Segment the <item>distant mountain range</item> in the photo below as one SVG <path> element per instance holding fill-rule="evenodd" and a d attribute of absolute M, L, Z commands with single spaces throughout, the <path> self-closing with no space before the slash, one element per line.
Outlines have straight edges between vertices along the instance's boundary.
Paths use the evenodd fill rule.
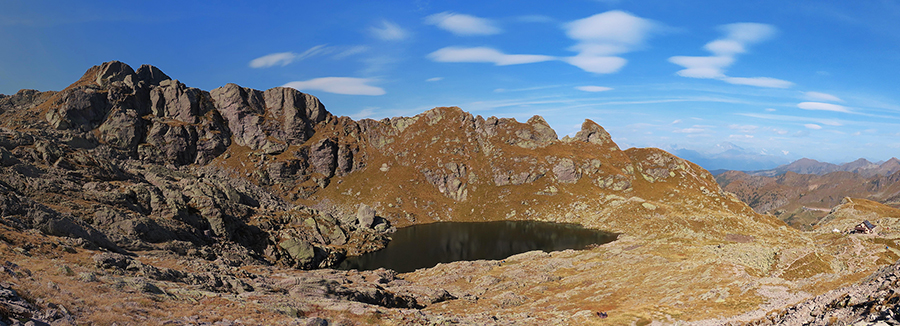
<path fill-rule="evenodd" d="M 900 160 L 893 158 L 884 162 L 874 163 L 864 159 L 838 165 L 805 158 L 770 170 L 752 171 L 747 172 L 735 171 L 724 171 L 716 174 L 716 180 L 724 190 L 732 193 L 760 213 L 769 213 L 800 229 L 810 229 L 836 205 L 845 197 L 864 198 L 895 207 L 900 207 Z"/>
<path fill-rule="evenodd" d="M 729 142 L 724 142 L 715 146 L 714 149 L 704 152 L 673 146 L 667 150 L 679 157 L 692 162 L 716 174 L 716 171 L 723 172 L 729 170 L 752 171 L 770 169 L 790 162 L 787 157 L 769 154 L 764 151 L 746 149 Z"/>
<path fill-rule="evenodd" d="M 872 177 L 878 175 L 889 175 L 900 170 L 900 161 L 896 158 L 892 158 L 886 161 L 874 163 L 862 158 L 848 163 L 838 164 L 823 162 L 807 158 L 803 158 L 788 164 L 779 166 L 774 169 L 767 170 L 743 171 L 750 175 L 761 176 L 776 176 L 784 174 L 787 172 L 794 172 L 800 174 L 808 174 L 823 175 L 828 173 L 841 171 L 857 173 L 865 177 Z M 726 170 L 710 171 L 715 175 L 720 174 Z"/>

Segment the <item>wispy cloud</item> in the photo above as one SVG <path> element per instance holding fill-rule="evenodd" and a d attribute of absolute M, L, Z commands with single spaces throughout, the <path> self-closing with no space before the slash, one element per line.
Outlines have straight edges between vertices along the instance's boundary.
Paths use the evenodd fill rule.
<path fill-rule="evenodd" d="M 791 82 L 787 81 L 773 78 L 765 77 L 726 77 L 721 79 L 731 84 L 773 88 L 789 88 L 795 85 Z"/>
<path fill-rule="evenodd" d="M 803 102 L 796 105 L 801 109 L 807 110 L 830 111 L 835 112 L 850 113 L 854 113 L 844 106 L 835 104 L 818 102 Z"/>
<path fill-rule="evenodd" d="M 358 54 L 363 53 L 369 50 L 369 48 L 365 46 L 356 46 L 350 47 L 332 56 L 333 59 L 341 59 L 354 55 Z"/>
<path fill-rule="evenodd" d="M 804 124 L 804 128 L 805 127 L 809 129 L 815 130 L 819 130 L 823 128 L 822 126 L 815 124 Z"/>
<path fill-rule="evenodd" d="M 449 12 L 444 12 L 437 14 L 431 15 L 425 18 L 426 24 L 434 25 L 440 28 L 459 36 L 471 36 L 499 34 L 503 31 L 491 20 L 474 16 Z"/>
<path fill-rule="evenodd" d="M 756 132 L 759 128 L 759 126 L 753 125 L 744 125 L 732 124 L 728 126 L 729 129 L 736 130 L 746 134 L 748 133 L 752 133 Z"/>
<path fill-rule="evenodd" d="M 799 122 L 814 122 L 818 124 L 826 125 L 831 126 L 843 126 L 847 122 L 842 120 L 826 119 L 814 118 L 794 116 L 771 114 L 743 113 L 735 113 L 737 115 L 756 118 L 761 119 L 778 121 Z"/>
<path fill-rule="evenodd" d="M 249 66 L 253 68 L 265 68 L 278 65 L 285 66 L 295 61 L 299 61 L 310 57 L 331 52 L 331 49 L 327 47 L 324 44 L 315 46 L 301 53 L 288 52 L 274 53 L 257 58 L 250 61 Z"/>
<path fill-rule="evenodd" d="M 371 118 L 375 113 L 376 107 L 366 107 L 366 108 L 349 116 L 351 119 L 358 120 L 367 118 Z"/>
<path fill-rule="evenodd" d="M 305 81 L 296 81 L 288 83 L 282 86 L 293 88 L 299 90 L 317 90 L 336 94 L 355 95 L 383 95 L 386 93 L 384 89 L 376 86 L 368 85 L 377 80 L 366 78 L 340 77 L 325 77 L 323 78 L 318 78 Z"/>
<path fill-rule="evenodd" d="M 587 92 L 601 92 L 613 90 L 613 88 L 600 86 L 577 86 L 579 87 L 575 87 L 575 89 Z"/>
<path fill-rule="evenodd" d="M 563 86 L 565 85 L 542 85 L 544 86 L 539 86 L 520 88 L 513 89 L 499 88 L 494 90 L 494 92 L 499 93 L 512 92 L 516 92 L 531 91 L 556 88 Z"/>
<path fill-rule="evenodd" d="M 426 79 L 426 82 L 434 82 L 439 81 L 445 79 L 442 77 L 434 77 L 432 78 Z"/>
<path fill-rule="evenodd" d="M 382 20 L 379 26 L 373 26 L 369 28 L 370 33 L 379 39 L 386 41 L 399 41 L 408 38 L 409 33 L 398 25 L 392 22 L 386 20 Z"/>
<path fill-rule="evenodd" d="M 473 47 L 469 48 L 457 47 L 445 47 L 429 54 L 428 57 L 437 62 L 462 62 L 485 63 L 493 63 L 498 66 L 524 64 L 556 60 L 555 57 L 543 55 L 515 54 L 506 54 L 492 48 L 486 47 Z"/>
<path fill-rule="evenodd" d="M 843 102 L 845 101 L 836 96 L 830 94 L 818 92 L 810 91 L 803 93 L 806 99 L 813 101 L 817 101 L 838 102 Z"/>
<path fill-rule="evenodd" d="M 570 22 L 564 25 L 567 36 L 579 42 L 569 49 L 579 53 L 575 56 L 563 59 L 567 62 L 589 72 L 604 74 L 618 72 L 628 61 L 618 55 L 633 51 L 642 46 L 645 40 L 659 25 L 651 20 L 638 17 L 626 12 L 613 10 Z"/>
<path fill-rule="evenodd" d="M 707 43 L 703 48 L 713 54 L 709 56 L 674 56 L 669 58 L 669 62 L 684 67 L 677 74 L 684 77 L 711 79 L 718 79 L 732 84 L 774 88 L 788 88 L 793 86 L 793 82 L 767 77 L 730 77 L 725 74 L 725 70 L 735 62 L 738 54 L 745 53 L 748 46 L 757 43 L 767 40 L 776 34 L 777 30 L 771 25 L 756 23 L 735 23 L 721 26 L 720 30 L 724 33 L 724 37 Z"/>
<path fill-rule="evenodd" d="M 676 129 L 671 132 L 678 133 L 694 134 L 706 132 L 708 131 L 708 126 L 695 125 L 693 126 L 688 128 Z"/>

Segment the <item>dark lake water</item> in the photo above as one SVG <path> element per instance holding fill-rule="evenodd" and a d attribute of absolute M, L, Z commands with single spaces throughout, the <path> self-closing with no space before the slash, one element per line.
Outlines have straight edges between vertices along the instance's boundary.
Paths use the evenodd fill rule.
<path fill-rule="evenodd" d="M 467 260 L 477 260 L 481 259 L 498 260 L 517 254 L 534 250 L 553 251 L 569 249 L 582 249 L 593 244 L 603 244 L 616 240 L 617 234 L 584 228 L 579 225 L 530 221 L 498 221 L 494 222 L 443 222 L 419 225 L 398 229 L 392 236 L 392 241 L 382 250 L 355 257 L 348 257 L 338 268 L 345 269 L 373 270 L 381 267 L 401 272 L 410 272 L 419 268 L 432 267 L 439 263 Z"/>

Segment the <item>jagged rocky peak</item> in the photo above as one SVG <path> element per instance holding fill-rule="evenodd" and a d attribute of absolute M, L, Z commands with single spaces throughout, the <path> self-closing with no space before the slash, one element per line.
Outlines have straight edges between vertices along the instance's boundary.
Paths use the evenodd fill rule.
<path fill-rule="evenodd" d="M 157 163 L 171 163 L 176 165 L 205 164 L 226 151 L 233 141 L 252 150 L 261 150 L 268 154 L 282 152 L 289 146 L 302 144 L 314 134 L 314 126 L 326 120 L 330 115 L 320 101 L 312 95 L 302 93 L 294 89 L 281 87 L 260 91 L 229 84 L 209 92 L 188 86 L 170 77 L 154 66 L 143 65 L 136 71 L 126 64 L 118 61 L 112 61 L 90 68 L 81 79 L 53 97 L 44 114 L 45 119 L 54 129 L 79 133 L 93 131 L 98 141 L 119 150 L 126 151 L 130 157 Z"/>
<path fill-rule="evenodd" d="M 572 139 L 604 146 L 608 146 L 610 150 L 619 150 L 618 145 L 613 142 L 609 133 L 602 127 L 595 122 L 589 119 L 585 119 L 583 123 L 580 131 L 576 133 L 575 137 Z"/>

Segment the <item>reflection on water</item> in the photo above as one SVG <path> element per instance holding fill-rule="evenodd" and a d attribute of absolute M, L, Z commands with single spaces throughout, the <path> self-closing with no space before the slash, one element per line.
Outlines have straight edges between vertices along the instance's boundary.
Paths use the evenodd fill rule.
<path fill-rule="evenodd" d="M 446 222 L 418 225 L 400 229 L 392 235 L 392 239 L 385 249 L 356 257 L 349 257 L 340 265 L 338 269 L 351 269 L 370 270 L 382 267 L 400 272 L 411 272 L 418 268 L 431 267 L 437 264 L 463 260 L 501 259 L 520 253 L 534 250 L 553 251 L 569 249 L 582 249 L 592 244 L 604 244 L 616 239 L 617 234 L 583 228 L 579 225 L 529 221 L 498 221 L 473 223 L 463 222 Z"/>

